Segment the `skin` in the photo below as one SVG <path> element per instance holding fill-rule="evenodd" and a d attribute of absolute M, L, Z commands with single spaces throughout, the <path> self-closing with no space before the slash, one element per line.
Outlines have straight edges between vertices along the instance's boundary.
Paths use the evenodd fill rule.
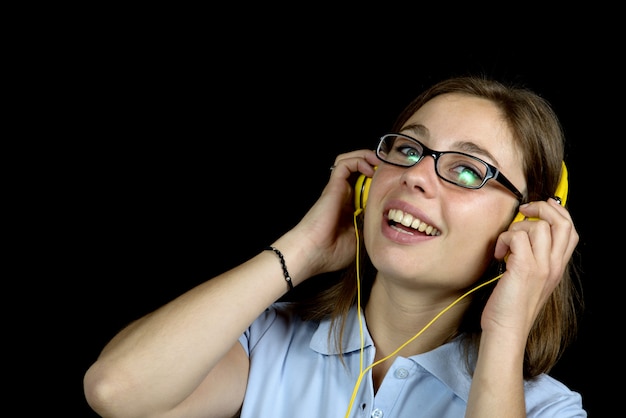
<path fill-rule="evenodd" d="M 327 184 L 318 200 L 296 226 L 271 244 L 282 250 L 295 285 L 318 274 L 345 268 L 355 257 L 351 179 L 357 171 L 373 178 L 365 213 L 364 242 L 378 272 L 365 313 L 369 330 L 376 344 L 378 359 L 385 357 L 418 332 L 480 275 L 491 258 L 509 255 L 506 272 L 498 282 L 483 312 L 480 352 L 465 417 L 525 417 L 522 366 L 525 342 L 534 319 L 560 278 L 579 238 L 567 211 L 555 202 L 534 202 L 519 209 L 525 214 L 541 220 L 520 222 L 508 227 L 518 205 L 514 195 L 493 180 L 478 190 L 465 190 L 437 178 L 431 157 L 408 169 L 381 163 L 371 150 L 359 150 L 339 155 Z M 228 417 L 234 415 L 243 402 L 249 361 L 236 339 L 266 307 L 288 291 L 274 253 L 264 251 L 237 267 L 203 283 L 128 326 L 110 341 L 84 377 L 86 399 L 102 417 Z M 404 132 L 415 135 L 408 125 L 425 127 L 418 139 L 435 150 L 459 150 L 459 141 L 472 142 L 486 153 L 473 153 L 498 167 L 523 192 L 526 186 L 519 158 L 508 129 L 495 106 L 488 101 L 459 95 L 444 95 L 431 100 L 411 117 Z M 467 305 L 462 301 L 438 319 L 427 331 L 400 352 L 404 357 L 430 350 L 440 345 L 457 325 Z M 411 238 L 390 228 L 385 216 L 388 208 L 402 208 L 441 230 L 440 236 Z M 373 368 L 377 388 L 392 359 Z"/>

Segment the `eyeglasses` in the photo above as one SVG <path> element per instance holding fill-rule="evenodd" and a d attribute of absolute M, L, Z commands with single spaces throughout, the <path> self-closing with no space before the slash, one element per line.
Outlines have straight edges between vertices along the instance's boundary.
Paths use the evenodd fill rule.
<path fill-rule="evenodd" d="M 492 178 L 500 183 L 514 194 L 520 202 L 524 199 L 523 194 L 494 166 L 476 157 L 465 153 L 453 151 L 436 151 L 429 148 L 417 140 L 406 135 L 394 133 L 382 136 L 376 150 L 377 157 L 384 162 L 401 167 L 411 167 L 418 163 L 426 156 L 432 156 L 435 162 L 435 172 L 441 179 L 458 186 L 469 189 L 478 189 L 484 186 Z"/>

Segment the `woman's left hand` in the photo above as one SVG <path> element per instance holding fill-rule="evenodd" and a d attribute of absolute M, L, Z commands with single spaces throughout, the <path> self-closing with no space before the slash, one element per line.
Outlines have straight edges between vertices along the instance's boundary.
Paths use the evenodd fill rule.
<path fill-rule="evenodd" d="M 525 341 L 536 318 L 551 294 L 560 282 L 567 265 L 579 241 L 579 237 L 568 211 L 552 198 L 545 201 L 533 202 L 520 206 L 520 212 L 528 218 L 536 218 L 513 223 L 508 230 L 500 234 L 496 244 L 494 256 L 498 259 L 506 258 L 506 270 L 494 289 L 483 311 L 481 323 L 483 330 L 507 330 Z"/>

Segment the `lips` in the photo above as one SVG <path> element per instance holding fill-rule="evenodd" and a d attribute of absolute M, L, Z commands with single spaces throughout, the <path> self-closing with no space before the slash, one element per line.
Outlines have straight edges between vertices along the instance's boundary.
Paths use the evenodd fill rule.
<path fill-rule="evenodd" d="M 440 231 L 436 228 L 431 225 L 427 224 L 419 219 L 410 214 L 398 209 L 390 209 L 387 216 L 389 220 L 396 224 L 399 224 L 403 226 L 423 233 L 427 235 L 434 236 L 440 235 Z"/>

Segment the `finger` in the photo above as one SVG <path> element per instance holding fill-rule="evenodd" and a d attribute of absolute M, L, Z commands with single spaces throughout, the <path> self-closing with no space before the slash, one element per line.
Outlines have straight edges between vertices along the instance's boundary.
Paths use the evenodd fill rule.
<path fill-rule="evenodd" d="M 533 270 L 537 273 L 545 269 L 549 266 L 551 257 L 552 243 L 550 228 L 547 222 L 540 221 L 528 221 L 520 222 L 512 227 L 510 230 L 502 234 L 499 240 L 508 245 L 508 251 L 506 259 L 507 268 L 523 271 Z"/>
<path fill-rule="evenodd" d="M 552 199 L 544 202 L 534 202 L 519 208 L 523 213 L 532 219 L 512 225 L 511 231 L 517 232 L 526 231 L 534 257 L 537 263 L 547 269 L 553 279 L 561 275 L 567 263 L 571 257 L 579 239 L 578 235 L 569 212 Z M 521 255 L 522 247 L 520 243 L 511 239 L 511 251 Z"/>
<path fill-rule="evenodd" d="M 372 176 L 374 172 L 374 167 L 382 162 L 376 157 L 375 151 L 364 149 L 338 155 L 334 163 L 330 166 L 331 175 L 338 173 L 337 176 L 345 178 L 356 172 L 360 172 L 368 176 Z"/>
<path fill-rule="evenodd" d="M 549 198 L 546 202 L 533 202 L 520 209 L 525 215 L 541 219 L 549 223 L 553 237 L 554 245 L 556 248 L 562 250 L 560 255 L 571 255 L 578 242 L 579 237 L 572 220 L 571 215 L 567 209 L 563 207 L 556 201 Z"/>

